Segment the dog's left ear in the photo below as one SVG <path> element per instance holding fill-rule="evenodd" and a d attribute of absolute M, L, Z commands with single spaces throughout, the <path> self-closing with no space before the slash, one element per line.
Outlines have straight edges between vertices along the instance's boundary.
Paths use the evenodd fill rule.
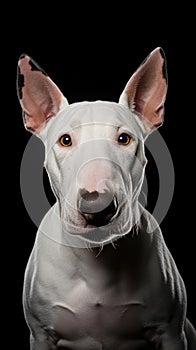
<path fill-rule="evenodd" d="M 167 88 L 167 78 L 166 61 L 164 53 L 161 48 L 156 48 L 146 59 L 142 64 L 136 71 L 132 76 L 128 82 L 123 92 L 120 97 L 119 103 L 123 104 L 129 107 L 133 112 L 135 111 L 140 117 L 143 121 L 146 128 L 148 132 L 152 131 L 163 123 L 164 111 L 164 104 L 166 96 Z"/>
<path fill-rule="evenodd" d="M 18 96 L 21 106 L 23 110 L 24 120 L 25 127 L 29 130 L 35 133 L 39 133 L 45 126 L 48 120 L 52 117 L 56 115 L 62 105 L 69 105 L 66 99 L 55 83 L 51 80 L 43 69 L 30 57 L 24 54 L 20 58 L 18 63 L 17 84 L 17 90 Z"/>

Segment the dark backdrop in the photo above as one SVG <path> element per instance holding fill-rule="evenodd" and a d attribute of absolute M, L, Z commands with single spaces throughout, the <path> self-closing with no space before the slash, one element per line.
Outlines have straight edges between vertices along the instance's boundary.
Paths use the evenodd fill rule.
<path fill-rule="evenodd" d="M 26 7 L 24 15 L 18 9 L 15 25 L 5 39 L 8 54 L 4 56 L 4 63 L 9 73 L 9 94 L 6 124 L 9 130 L 9 142 L 12 154 L 11 169 L 11 189 L 12 202 L 9 223 L 15 227 L 10 231 L 8 244 L 12 246 L 12 253 L 9 259 L 11 270 L 7 273 L 9 277 L 11 296 L 8 303 L 14 311 L 14 329 L 20 330 L 20 349 L 28 349 L 28 330 L 24 320 L 21 301 L 23 277 L 25 267 L 35 239 L 36 227 L 29 217 L 22 202 L 19 179 L 21 159 L 26 145 L 31 135 L 23 127 L 20 107 L 17 99 L 15 87 L 16 66 L 19 55 L 24 52 L 32 56 L 50 76 L 64 93 L 70 103 L 85 100 L 103 100 L 118 101 L 119 96 L 130 76 L 144 59 L 155 47 L 160 46 L 164 49 L 167 59 L 168 65 L 169 87 L 166 104 L 165 122 L 160 131 L 168 146 L 173 160 L 176 176 L 174 197 L 168 213 L 161 226 L 166 242 L 175 260 L 186 285 L 188 298 L 188 315 L 191 321 L 196 325 L 196 304 L 195 297 L 196 293 L 195 276 L 195 227 L 194 223 L 195 209 L 193 192 L 194 186 L 194 129 L 192 121 L 194 109 L 194 98 L 192 97 L 193 53 L 191 49 L 192 37 L 192 29 L 189 20 L 185 28 L 182 21 L 187 12 L 171 14 L 169 8 L 164 10 L 164 14 L 150 14 L 149 9 L 143 9 L 132 10 L 128 8 L 117 7 L 115 13 L 98 6 L 87 11 L 88 7 L 78 8 L 67 10 L 54 5 L 48 11 L 37 8 Z M 149 154 L 149 162 L 147 169 L 149 190 L 148 207 L 151 212 L 155 203 L 158 191 L 158 184 L 156 168 Z M 49 198 L 52 203 L 53 199 L 47 181 L 45 185 Z"/>

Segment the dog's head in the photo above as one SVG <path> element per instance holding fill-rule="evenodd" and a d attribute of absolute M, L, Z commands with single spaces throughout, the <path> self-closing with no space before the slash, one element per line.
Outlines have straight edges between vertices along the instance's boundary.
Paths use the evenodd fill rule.
<path fill-rule="evenodd" d="M 46 148 L 45 166 L 48 172 L 52 188 L 60 204 L 61 219 L 65 232 L 78 235 L 90 242 L 104 243 L 129 232 L 138 219 L 138 198 L 143 180 L 146 161 L 144 150 L 144 140 L 153 130 L 163 123 L 164 105 L 167 88 L 167 78 L 165 57 L 161 48 L 156 48 L 147 58 L 129 80 L 120 98 L 119 103 L 98 101 L 69 104 L 59 89 L 41 68 L 28 55 L 22 55 L 19 60 L 17 81 L 18 95 L 23 111 L 25 127 L 42 139 Z"/>

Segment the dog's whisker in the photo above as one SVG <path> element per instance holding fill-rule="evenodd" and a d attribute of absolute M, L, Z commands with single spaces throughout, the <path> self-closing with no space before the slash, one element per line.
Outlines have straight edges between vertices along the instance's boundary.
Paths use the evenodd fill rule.
<path fill-rule="evenodd" d="M 118 244 L 116 242 L 112 241 L 111 244 L 116 251 Z"/>
<path fill-rule="evenodd" d="M 103 250 L 104 245 L 103 242 L 99 248 L 99 251 L 96 256 L 96 258 L 100 255 Z"/>

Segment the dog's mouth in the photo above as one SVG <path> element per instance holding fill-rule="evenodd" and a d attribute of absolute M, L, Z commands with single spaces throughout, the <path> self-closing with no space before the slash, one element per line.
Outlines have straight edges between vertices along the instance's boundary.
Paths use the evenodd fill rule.
<path fill-rule="evenodd" d="M 118 209 L 118 204 L 116 198 L 113 198 L 113 199 L 107 207 L 100 211 L 96 212 L 93 213 L 93 212 L 88 213 L 87 211 L 80 211 L 81 214 L 88 224 L 95 227 L 99 227 L 104 226 L 110 223 L 115 216 L 117 215 Z"/>

